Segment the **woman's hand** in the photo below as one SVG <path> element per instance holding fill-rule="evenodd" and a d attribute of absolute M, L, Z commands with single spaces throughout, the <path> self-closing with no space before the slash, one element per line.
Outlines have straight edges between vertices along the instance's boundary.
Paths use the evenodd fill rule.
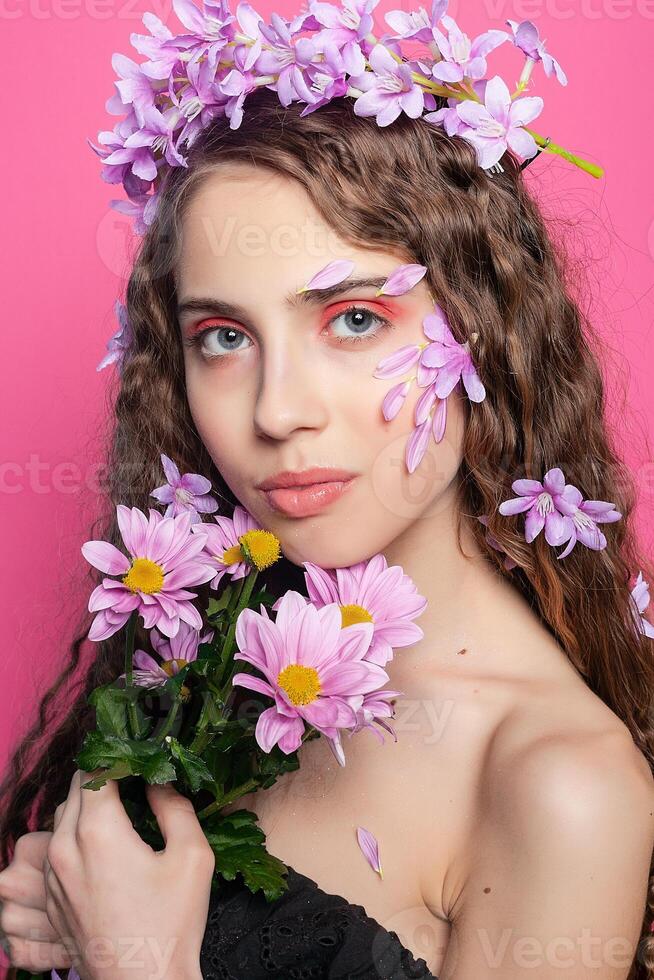
<path fill-rule="evenodd" d="M 90 775 L 77 769 L 72 779 L 68 797 L 55 811 L 54 831 L 49 843 L 44 864 L 47 917 L 69 950 L 82 980 L 118 980 L 128 969 L 130 980 L 201 980 L 199 956 L 207 919 L 211 881 L 216 861 L 189 799 L 178 793 L 172 784 L 147 786 L 146 793 L 164 840 L 165 850 L 154 851 L 135 831 L 119 796 L 117 781 L 109 780 L 99 791 L 80 788 Z"/>
<path fill-rule="evenodd" d="M 13 858 L 7 867 L 0 872 L 0 930 L 4 937 L 3 945 L 12 965 L 35 973 L 71 967 L 72 961 L 70 953 L 51 924 L 46 912 L 46 893 L 43 870 L 43 862 L 52 834 L 46 830 L 23 834 L 16 842 Z"/>

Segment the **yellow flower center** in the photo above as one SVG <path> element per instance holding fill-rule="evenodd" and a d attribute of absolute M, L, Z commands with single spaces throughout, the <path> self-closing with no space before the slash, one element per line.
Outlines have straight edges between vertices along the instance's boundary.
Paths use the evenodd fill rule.
<path fill-rule="evenodd" d="M 224 565 L 229 565 L 243 561 L 245 557 L 240 546 L 241 545 L 235 545 L 224 551 L 220 560 L 221 560 Z"/>
<path fill-rule="evenodd" d="M 174 666 L 175 664 L 179 670 L 187 664 L 186 659 L 170 659 L 162 662 L 161 665 L 162 670 L 171 678 L 175 673 Z"/>
<path fill-rule="evenodd" d="M 318 672 L 312 667 L 296 664 L 289 664 L 279 674 L 277 678 L 277 684 L 284 690 L 292 704 L 296 705 L 301 704 L 306 705 L 315 700 L 320 691 L 320 682 Z"/>
<path fill-rule="evenodd" d="M 246 560 L 260 571 L 268 567 L 278 561 L 281 555 L 280 540 L 271 532 L 259 529 L 255 529 L 246 532 L 238 538 Z"/>
<path fill-rule="evenodd" d="M 132 563 L 130 570 L 122 579 L 123 583 L 133 592 L 140 591 L 147 594 L 151 594 L 161 590 L 164 582 L 164 570 L 160 565 L 146 558 L 135 558 Z"/>
<path fill-rule="evenodd" d="M 342 627 L 343 628 L 356 623 L 369 622 L 374 622 L 373 618 L 369 612 L 362 606 L 355 604 L 349 604 L 347 605 L 341 605 Z"/>

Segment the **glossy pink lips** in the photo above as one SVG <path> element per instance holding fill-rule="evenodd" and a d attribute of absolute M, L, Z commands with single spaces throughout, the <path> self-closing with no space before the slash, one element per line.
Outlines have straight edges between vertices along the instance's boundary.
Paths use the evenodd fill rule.
<path fill-rule="evenodd" d="M 272 489 L 263 491 L 271 507 L 289 516 L 300 517 L 315 515 L 341 496 L 353 482 L 353 478 L 346 480 L 338 480 L 293 487 Z"/>

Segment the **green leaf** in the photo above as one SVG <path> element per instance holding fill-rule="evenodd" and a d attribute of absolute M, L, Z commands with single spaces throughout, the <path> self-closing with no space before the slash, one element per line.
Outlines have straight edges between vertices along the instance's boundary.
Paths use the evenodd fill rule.
<path fill-rule="evenodd" d="M 212 788 L 216 785 L 214 777 L 201 757 L 183 745 L 174 736 L 168 736 L 166 740 L 171 754 L 179 763 L 182 771 L 187 780 L 192 792 L 197 793 L 204 784 Z"/>
<path fill-rule="evenodd" d="M 242 809 L 227 815 L 213 814 L 204 826 L 205 834 L 214 852 L 216 862 L 215 871 L 226 880 L 233 881 L 237 873 L 241 874 L 246 885 L 253 893 L 261 888 L 267 901 L 272 901 L 280 897 L 288 888 L 286 877 L 288 869 L 280 859 L 268 853 L 265 847 L 265 835 L 256 822 L 256 815 L 250 811 Z"/>
<path fill-rule="evenodd" d="M 98 769 L 113 769 L 118 766 L 123 775 L 141 775 L 148 783 L 163 783 L 176 780 L 176 772 L 165 749 L 153 743 L 133 740 L 91 731 L 86 734 L 82 747 L 75 760 L 79 768 L 88 772 Z M 100 773 L 93 781 L 101 780 L 93 789 L 99 788 L 105 784 L 110 775 Z"/>
<path fill-rule="evenodd" d="M 96 708 L 96 723 L 101 733 L 128 737 L 127 713 L 128 705 L 136 702 L 139 696 L 139 691 L 135 688 L 118 688 L 112 683 L 94 689 L 89 696 L 88 700 Z"/>

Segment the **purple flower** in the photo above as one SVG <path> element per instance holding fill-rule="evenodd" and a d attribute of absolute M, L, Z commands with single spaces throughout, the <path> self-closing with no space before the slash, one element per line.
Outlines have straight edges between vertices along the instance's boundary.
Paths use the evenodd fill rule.
<path fill-rule="evenodd" d="M 650 603 L 649 583 L 643 579 L 642 571 L 639 571 L 635 585 L 631 591 L 632 609 L 636 626 L 639 632 L 650 638 L 654 638 L 654 626 L 642 615 Z"/>
<path fill-rule="evenodd" d="M 546 75 L 550 77 L 553 71 L 561 85 L 567 85 L 567 78 L 558 61 L 545 50 L 545 40 L 540 40 L 538 28 L 532 21 L 526 20 L 519 22 L 509 19 L 505 22 L 512 28 L 514 44 L 526 54 L 528 60 L 519 83 L 521 87 L 527 82 L 536 61 L 541 60 Z"/>
<path fill-rule="evenodd" d="M 466 126 L 459 134 L 472 143 L 476 150 L 479 164 L 484 169 L 489 168 L 498 162 L 508 147 L 525 158 L 533 157 L 537 151 L 537 145 L 533 136 L 521 127 L 533 120 L 543 109 L 543 100 L 539 97 L 522 97 L 512 102 L 508 88 L 502 78 L 496 75 L 487 82 L 485 89 L 485 105 L 469 99 L 462 100 L 455 109 Z"/>
<path fill-rule="evenodd" d="M 402 10 L 395 10 L 387 12 L 384 16 L 386 22 L 396 34 L 389 36 L 389 40 L 410 38 L 428 45 L 434 38 L 434 29 L 441 18 L 445 13 L 449 0 L 433 0 L 430 14 L 421 6 L 418 11 L 407 12 Z"/>
<path fill-rule="evenodd" d="M 198 648 L 201 643 L 211 643 L 215 631 L 210 630 L 201 635 L 199 630 L 192 627 L 185 622 L 181 622 L 177 634 L 171 638 L 164 638 L 155 627 L 150 632 L 150 642 L 161 660 L 160 664 L 146 652 L 140 649 L 135 651 L 133 657 L 133 684 L 150 688 L 161 687 L 187 664 L 197 659 Z M 125 679 L 125 673 L 119 675 L 119 679 Z"/>
<path fill-rule="evenodd" d="M 403 111 L 411 118 L 417 118 L 422 114 L 424 107 L 424 91 L 412 78 L 411 69 L 408 64 L 401 64 L 395 61 L 389 51 L 381 44 L 376 44 L 370 53 L 368 60 L 373 70 L 352 78 L 352 85 L 364 92 L 355 100 L 354 113 L 358 116 L 376 116 L 376 121 L 379 126 L 390 125 Z"/>
<path fill-rule="evenodd" d="M 445 312 L 434 302 L 434 311 L 423 319 L 423 332 L 431 343 L 419 345 L 404 345 L 380 362 L 374 373 L 375 377 L 386 378 L 406 373 L 413 365 L 417 364 L 415 375 L 389 389 L 382 403 L 382 412 L 388 422 L 401 410 L 413 380 L 426 389 L 418 398 L 414 410 L 414 429 L 406 443 L 405 460 L 409 473 L 414 472 L 424 456 L 432 435 L 436 444 L 443 440 L 447 419 L 447 398 L 460 379 L 470 400 L 480 402 L 485 398 L 486 392 L 474 365 L 468 342 L 460 345 L 453 337 Z"/>
<path fill-rule="evenodd" d="M 323 61 L 318 65 L 311 65 L 307 71 L 310 89 L 312 93 L 313 101 L 302 110 L 299 116 L 304 117 L 327 103 L 333 98 L 340 97 L 347 94 L 350 82 L 346 80 L 346 69 L 337 46 L 333 42 L 325 41 L 323 48 Z"/>
<path fill-rule="evenodd" d="M 289 23 L 273 11 L 270 25 L 262 23 L 260 29 L 267 43 L 267 47 L 262 52 L 256 62 L 256 72 L 261 75 L 277 75 L 275 87 L 281 103 L 286 106 L 296 99 L 311 103 L 314 98 L 304 74 L 314 61 L 317 51 L 315 42 L 312 38 L 298 37 L 293 34 L 294 23 Z"/>
<path fill-rule="evenodd" d="M 466 79 L 476 80 L 484 77 L 487 70 L 486 55 L 510 38 L 506 31 L 490 30 L 480 35 L 473 41 L 461 31 L 453 18 L 445 14 L 441 21 L 448 31 L 447 37 L 438 29 L 434 27 L 433 35 L 443 59 L 432 66 L 432 76 L 441 82 L 456 83 Z"/>
<path fill-rule="evenodd" d="M 345 70 L 349 75 L 358 75 L 365 70 L 365 59 L 362 47 L 367 51 L 369 47 L 368 36 L 373 31 L 374 23 L 371 12 L 377 4 L 379 0 L 344 0 L 341 6 L 317 0 L 311 0 L 309 10 L 321 28 L 317 40 L 321 48 L 331 44 L 338 50 Z"/>
<path fill-rule="evenodd" d="M 572 485 L 566 485 L 557 503 L 560 511 L 565 515 L 566 525 L 566 534 L 564 540 L 569 540 L 566 548 L 557 558 L 563 558 L 569 554 L 578 540 L 587 547 L 594 550 L 603 550 L 607 544 L 606 538 L 597 525 L 599 523 L 614 522 L 620 519 L 622 515 L 615 508 L 614 503 L 598 500 L 583 500 L 582 495 L 578 489 Z"/>
<path fill-rule="evenodd" d="M 129 164 L 132 172 L 143 180 L 152 181 L 157 176 L 158 166 L 154 158 L 155 151 L 161 151 L 166 162 L 172 166 L 177 165 L 186 166 L 186 161 L 179 153 L 174 145 L 173 132 L 183 115 L 176 106 L 172 106 L 162 114 L 154 105 L 144 110 L 144 122 L 143 126 L 125 138 L 122 148 L 115 149 L 104 161 L 107 166 L 118 164 L 122 165 Z"/>
<path fill-rule="evenodd" d="M 186 473 L 181 477 L 178 467 L 169 457 L 162 453 L 160 458 L 168 482 L 152 491 L 150 495 L 154 497 L 160 502 L 168 505 L 164 513 L 164 517 L 175 517 L 187 510 L 191 513 L 191 524 L 201 522 L 201 513 L 214 513 L 218 508 L 218 502 L 208 493 L 211 489 L 211 482 L 203 475 Z"/>
<path fill-rule="evenodd" d="M 119 370 L 122 371 L 122 364 L 125 353 L 129 348 L 132 342 L 132 334 L 127 315 L 126 307 L 117 299 L 114 304 L 114 312 L 120 324 L 119 330 L 111 337 L 107 343 L 107 348 L 108 352 L 98 365 L 95 371 L 100 371 L 110 364 L 116 362 Z"/>
<path fill-rule="evenodd" d="M 542 482 L 529 479 L 520 479 L 512 482 L 512 488 L 519 496 L 502 502 L 499 507 L 500 513 L 506 516 L 526 512 L 525 527 L 525 540 L 530 544 L 544 527 L 547 542 L 554 546 L 569 542 L 558 558 L 567 557 L 578 540 L 593 550 L 600 550 L 606 547 L 606 539 L 597 526 L 597 522 L 614 522 L 622 516 L 611 503 L 597 500 L 584 500 L 578 488 L 566 483 L 562 470 L 557 467 L 548 470 Z"/>

